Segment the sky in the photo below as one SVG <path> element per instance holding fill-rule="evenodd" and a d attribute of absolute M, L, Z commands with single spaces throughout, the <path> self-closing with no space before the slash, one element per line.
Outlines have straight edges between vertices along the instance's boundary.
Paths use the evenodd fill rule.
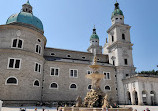
<path fill-rule="evenodd" d="M 56 48 L 73 50 L 82 51 L 86 52 L 89 45 L 89 40 L 92 33 L 92 29 L 95 24 L 100 41 L 100 45 L 104 46 L 106 39 L 108 36 L 107 32 L 106 32 L 111 25 L 111 15 L 114 10 L 114 4 L 117 0 L 30 0 L 30 3 L 33 7 L 33 14 L 37 17 L 43 22 L 44 28 L 44 34 L 47 39 L 47 47 L 51 47 Z M 118 0 L 120 7 L 124 14 L 125 20 L 125 24 L 129 24 L 131 27 L 131 42 L 134 44 L 133 49 L 133 56 L 134 66 L 136 67 L 136 71 L 149 70 L 153 70 L 153 69 L 157 70 L 158 60 L 158 11 L 157 7 L 158 3 L 158 0 Z M 5 24 L 9 16 L 16 13 L 20 12 L 22 8 L 22 4 L 26 3 L 28 0 L 1 0 L 0 7 L 0 23 L 1 25 Z"/>

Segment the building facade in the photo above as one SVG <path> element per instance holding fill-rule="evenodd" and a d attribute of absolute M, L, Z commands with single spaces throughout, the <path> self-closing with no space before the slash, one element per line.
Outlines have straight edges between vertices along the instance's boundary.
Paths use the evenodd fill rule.
<path fill-rule="evenodd" d="M 9 17 L 5 25 L 0 25 L 0 79 L 1 77 L 0 86 L 0 99 L 4 101 L 5 104 L 36 104 L 40 102 L 52 104 L 54 102 L 72 102 L 76 100 L 77 96 L 84 98 L 86 94 L 91 88 L 91 81 L 84 77 L 88 74 L 91 74 L 91 70 L 89 67 L 92 63 L 94 55 L 96 52 L 98 64 L 102 66 L 99 71 L 105 75 L 104 79 L 101 82 L 101 87 L 102 91 L 108 94 L 112 99 L 120 104 L 156 104 L 157 99 L 156 91 L 154 90 L 158 84 L 156 82 L 157 78 L 150 79 L 149 83 L 144 83 L 145 79 L 135 76 L 135 68 L 133 64 L 132 49 L 133 44 L 131 43 L 130 36 L 130 26 L 124 23 L 124 16 L 122 12 L 119 7 L 119 3 L 115 2 L 115 9 L 111 16 L 112 26 L 107 30 L 108 36 L 108 40 L 103 47 L 99 45 L 99 37 L 97 34 L 95 27 L 94 26 L 93 32 L 90 38 L 90 45 L 86 52 L 75 51 L 62 49 L 50 48 L 46 47 L 46 43 L 47 39 L 44 35 L 43 25 L 41 21 L 37 17 L 33 15 L 32 8 L 29 1 L 23 5 L 20 13 L 14 14 Z M 152 82 L 153 82 L 151 92 L 146 90 L 138 84 L 145 84 L 146 87 L 151 87 L 147 85 Z M 152 98 L 148 101 L 145 98 L 144 100 L 145 94 L 141 91 L 145 91 L 146 97 L 150 97 L 152 94 Z M 135 88 L 130 84 L 136 83 Z M 139 94 L 134 93 L 132 92 L 136 92 Z M 132 89 L 127 88 L 132 87 Z"/>

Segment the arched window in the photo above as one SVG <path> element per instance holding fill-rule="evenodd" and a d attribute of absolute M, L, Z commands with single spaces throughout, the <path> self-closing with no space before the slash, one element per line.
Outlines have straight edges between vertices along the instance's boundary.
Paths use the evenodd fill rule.
<path fill-rule="evenodd" d="M 21 39 L 13 39 L 12 42 L 12 48 L 18 48 L 22 49 L 23 47 L 23 40 Z"/>
<path fill-rule="evenodd" d="M 58 84 L 56 83 L 52 83 L 50 86 L 51 89 L 58 89 Z"/>
<path fill-rule="evenodd" d="M 77 85 L 75 84 L 71 84 L 70 87 L 70 89 L 77 89 Z"/>
<path fill-rule="evenodd" d="M 110 86 L 105 86 L 105 90 L 110 91 L 111 90 Z"/>
<path fill-rule="evenodd" d="M 88 90 L 92 89 L 92 85 L 88 85 Z"/>
<path fill-rule="evenodd" d="M 34 86 L 39 87 L 40 85 L 39 80 L 35 80 L 34 82 Z"/>
<path fill-rule="evenodd" d="M 67 55 L 68 58 L 71 58 L 71 55 Z"/>
<path fill-rule="evenodd" d="M 142 98 L 144 105 L 147 105 L 147 92 L 146 91 L 142 91 Z"/>
<path fill-rule="evenodd" d="M 156 98 L 155 91 L 150 91 L 151 103 L 151 105 L 156 105 Z"/>
<path fill-rule="evenodd" d="M 6 84 L 13 85 L 17 85 L 18 84 L 18 80 L 14 77 L 10 77 L 6 80 Z"/>
<path fill-rule="evenodd" d="M 125 34 L 122 34 L 122 39 L 125 40 Z"/>

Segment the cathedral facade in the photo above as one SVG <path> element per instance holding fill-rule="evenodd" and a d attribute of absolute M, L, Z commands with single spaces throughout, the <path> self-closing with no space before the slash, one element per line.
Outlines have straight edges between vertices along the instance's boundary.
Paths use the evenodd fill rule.
<path fill-rule="evenodd" d="M 112 25 L 107 31 L 108 35 L 108 39 L 103 47 L 99 45 L 99 37 L 94 26 L 93 32 L 90 38 L 90 45 L 86 52 L 77 51 L 53 48 L 46 47 L 46 43 L 47 39 L 44 35 L 43 25 L 41 21 L 37 17 L 33 15 L 32 8 L 29 1 L 23 5 L 20 13 L 14 14 L 9 17 L 5 25 L 0 25 L 0 95 L 0 100 L 3 100 L 5 105 L 12 104 L 36 104 L 40 102 L 52 104 L 55 102 L 74 102 L 78 95 L 84 98 L 86 94 L 91 88 L 91 81 L 84 77 L 88 74 L 91 74 L 91 71 L 89 67 L 93 62 L 94 52 L 97 56 L 97 63 L 102 66 L 99 71 L 105 75 L 104 79 L 101 82 L 101 87 L 102 91 L 108 94 L 111 99 L 119 104 L 155 104 L 158 99 L 156 88 L 158 85 L 156 76 L 141 76 L 135 74 L 135 68 L 133 64 L 132 49 L 133 44 L 131 43 L 130 36 L 130 26 L 124 23 L 124 16 L 122 12 L 119 7 L 119 3 L 115 2 L 115 8 L 113 12 L 111 17 Z"/>

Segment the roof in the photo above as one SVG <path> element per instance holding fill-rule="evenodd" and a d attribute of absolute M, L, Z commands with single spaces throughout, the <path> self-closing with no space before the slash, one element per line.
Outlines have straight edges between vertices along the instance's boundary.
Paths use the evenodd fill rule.
<path fill-rule="evenodd" d="M 95 25 L 93 29 L 93 34 L 91 35 L 90 40 L 94 39 L 98 39 L 99 41 L 99 37 L 96 33 Z"/>
<path fill-rule="evenodd" d="M 112 17 L 110 18 L 112 18 L 117 15 L 121 15 L 124 16 L 122 10 L 120 10 L 119 5 L 119 3 L 117 1 L 115 4 L 115 9 L 112 13 Z"/>
<path fill-rule="evenodd" d="M 88 63 L 92 61 L 94 56 L 94 54 L 93 53 L 78 51 L 68 50 L 62 49 L 52 48 L 48 48 L 46 47 L 44 52 L 44 56 L 46 60 L 51 61 L 81 61 L 88 62 Z M 111 66 L 109 63 L 108 56 L 108 55 L 101 54 L 97 54 L 98 62 L 99 63 L 103 64 L 107 64 Z M 70 55 L 70 57 L 67 56 Z M 51 55 L 52 54 L 54 55 Z"/>
<path fill-rule="evenodd" d="M 30 1 L 26 1 L 28 2 L 23 5 L 24 6 L 21 12 L 16 14 L 11 15 L 8 19 L 6 23 L 6 24 L 17 23 L 23 23 L 31 25 L 41 30 L 42 32 L 43 30 L 43 25 L 40 19 L 37 18 L 37 17 L 33 15 L 32 10 L 32 9 L 30 9 L 31 11 L 30 12 L 26 10 L 25 12 L 24 9 L 32 6 L 30 4 L 29 2 Z"/>

